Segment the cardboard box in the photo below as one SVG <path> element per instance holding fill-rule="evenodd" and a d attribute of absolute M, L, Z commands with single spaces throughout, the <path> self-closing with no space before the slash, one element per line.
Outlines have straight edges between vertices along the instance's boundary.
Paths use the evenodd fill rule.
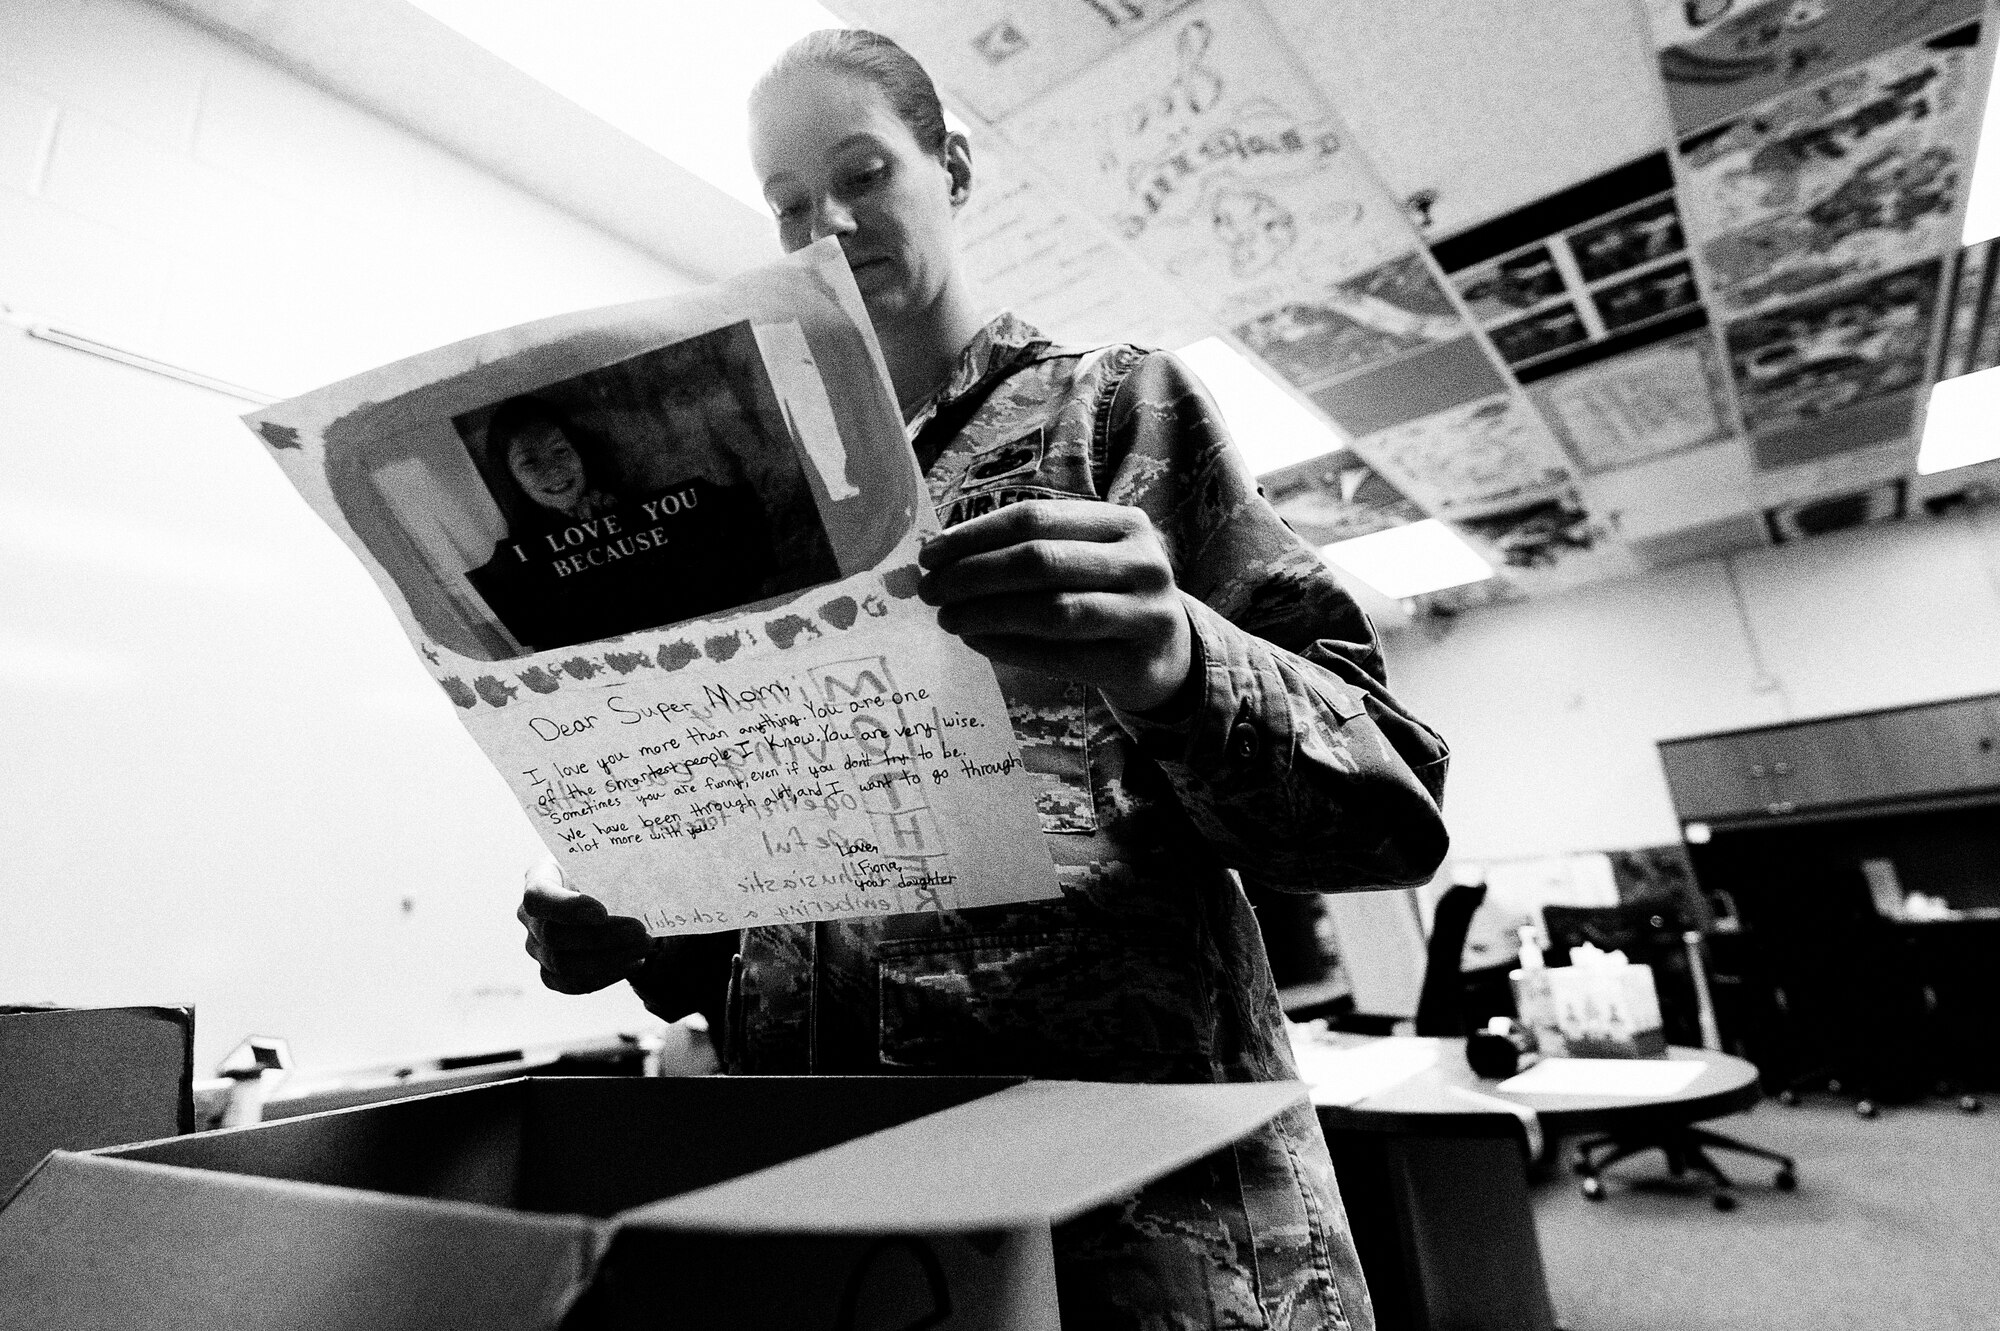
<path fill-rule="evenodd" d="M 95 1009 L 0 1009 L 0 1197 L 5 1197 L 52 1149 L 83 1150 L 188 1131 L 193 1123 L 192 1085 L 193 1009 L 188 1007 L 130 1007 Z"/>
<path fill-rule="evenodd" d="M 1236 1140 L 1307 1094 L 1300 1083 L 1153 1086 L 976 1078 L 709 1078 L 529 1078 L 105 1151 L 52 1154 L 0 1212 L 0 1328 L 156 1328 L 530 1331 L 615 1327 L 1054 1328 L 1057 1322 L 1049 1227 Z"/>

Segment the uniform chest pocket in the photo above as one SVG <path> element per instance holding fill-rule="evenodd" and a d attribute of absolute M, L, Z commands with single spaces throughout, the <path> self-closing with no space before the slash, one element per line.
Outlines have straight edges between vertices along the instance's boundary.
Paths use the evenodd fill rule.
<path fill-rule="evenodd" d="M 967 467 L 963 484 L 968 488 L 997 484 L 1011 480 L 1021 481 L 1033 476 L 1041 467 L 1046 450 L 1046 430 L 1039 427 L 1031 433 L 981 450 L 973 455 Z"/>
<path fill-rule="evenodd" d="M 886 942 L 878 950 L 879 1056 L 882 1065 L 940 1073 L 1003 1074 L 1097 1080 L 1208 1081 L 1213 1024 L 1204 985 L 1199 983 L 1188 960 L 1168 946 L 1078 928 Z"/>

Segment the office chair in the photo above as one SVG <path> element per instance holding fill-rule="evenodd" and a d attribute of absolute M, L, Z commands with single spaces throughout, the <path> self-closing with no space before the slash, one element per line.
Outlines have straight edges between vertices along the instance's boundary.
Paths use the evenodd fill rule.
<path fill-rule="evenodd" d="M 1720 1051 L 1722 1044 L 1709 985 L 1700 931 L 1690 929 L 1671 903 L 1637 901 L 1609 907 L 1545 907 L 1543 913 L 1552 961 L 1567 962 L 1569 949 L 1588 942 L 1605 951 L 1622 950 L 1630 961 L 1650 965 L 1660 999 L 1663 1027 L 1670 1044 L 1698 1045 Z M 1691 1170 L 1709 1178 L 1715 1187 L 1710 1199 L 1717 1210 L 1728 1211 L 1736 1206 L 1732 1182 L 1708 1152 L 1714 1150 L 1733 1152 L 1777 1164 L 1774 1185 L 1783 1192 L 1796 1189 L 1796 1162 L 1790 1157 L 1693 1124 L 1648 1126 L 1586 1138 L 1575 1143 L 1574 1172 L 1582 1178 L 1582 1195 L 1595 1202 L 1605 1196 L 1601 1173 L 1611 1165 L 1654 1148 L 1664 1153 L 1669 1174 L 1677 1178 Z"/>

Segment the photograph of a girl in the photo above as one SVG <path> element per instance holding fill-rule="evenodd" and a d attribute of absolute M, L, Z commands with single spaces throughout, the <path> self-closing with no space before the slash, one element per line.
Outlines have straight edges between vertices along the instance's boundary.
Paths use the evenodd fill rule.
<path fill-rule="evenodd" d="M 748 326 L 737 324 L 456 417 L 456 426 L 507 527 L 487 562 L 466 576 L 507 630 L 530 650 L 545 650 L 675 623 L 834 580 L 840 572 Z"/>

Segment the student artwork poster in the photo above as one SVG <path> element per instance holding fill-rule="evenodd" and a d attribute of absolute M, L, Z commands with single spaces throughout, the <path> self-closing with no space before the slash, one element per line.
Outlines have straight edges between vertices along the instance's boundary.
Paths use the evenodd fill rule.
<path fill-rule="evenodd" d="M 1189 7 L 1006 120 L 1001 127 L 1008 141 L 1063 183 L 1134 250 L 1202 298 L 1223 322 L 1232 327 L 1299 295 L 1357 275 L 1410 251 L 1413 237 L 1402 208 L 1371 175 L 1343 125 L 1263 14 L 1254 7 L 1207 4 Z"/>
<path fill-rule="evenodd" d="M 1454 517 L 1518 505 L 1527 500 L 1545 496 L 1568 485 L 1572 478 L 1559 450 L 1536 410 L 1518 397 L 1502 394 L 1413 421 L 1355 442 L 1354 448 L 1376 462 L 1404 491 L 1441 516 Z"/>
<path fill-rule="evenodd" d="M 916 549 L 937 527 L 861 302 L 834 239 L 700 293 L 546 320 L 438 349 L 247 417 L 289 477 L 374 577 L 434 678 L 514 793 L 573 886 L 662 934 L 993 904 L 1055 895 L 1053 867 L 1039 835 L 1036 795 L 990 664 L 946 633 L 916 596 Z"/>
<path fill-rule="evenodd" d="M 1920 40 L 1979 17 L 1984 0 L 1645 0 L 1667 91 L 1674 133 L 1686 134 L 1735 115 L 1756 104 L 1793 91 L 1901 45 Z"/>
<path fill-rule="evenodd" d="M 1681 143 L 1686 206 L 1723 309 L 1734 315 L 1762 310 L 1831 285 L 1887 271 L 1953 248 L 1959 204 L 1971 175 L 1973 88 L 1980 25 L 1972 24 L 1917 45 L 1895 50 Z"/>
<path fill-rule="evenodd" d="M 1344 449 L 1259 476 L 1259 483 L 1275 510 L 1306 541 L 1318 547 L 1366 535 L 1425 519 L 1424 511 L 1351 451 Z"/>
<path fill-rule="evenodd" d="M 1528 390 L 1556 434 L 1586 470 L 1592 472 L 1633 465 L 1661 455 L 1699 447 L 1727 436 L 1730 416 L 1712 333 L 1705 331 L 1642 349 L 1535 384 Z"/>
<path fill-rule="evenodd" d="M 1745 426 L 1755 433 L 1818 420 L 1860 402 L 1913 386 L 1923 377 L 1928 358 L 1941 266 L 1935 261 L 1893 273 L 1851 289 L 1729 325 L 1726 340 Z"/>
<path fill-rule="evenodd" d="M 1316 296 L 1292 299 L 1235 329 L 1245 346 L 1297 386 L 1310 388 L 1401 355 L 1464 336 L 1466 326 L 1420 254 L 1412 253 L 1345 281 L 1327 285 Z"/>

